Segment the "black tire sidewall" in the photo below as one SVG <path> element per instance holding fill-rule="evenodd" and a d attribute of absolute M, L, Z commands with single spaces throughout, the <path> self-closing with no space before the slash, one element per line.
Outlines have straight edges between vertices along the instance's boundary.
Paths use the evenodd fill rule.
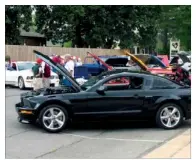
<path fill-rule="evenodd" d="M 182 124 L 184 115 L 182 110 L 181 107 L 176 104 L 172 103 L 165 103 L 167 104 L 163 104 L 158 110 L 156 114 L 156 123 L 160 128 L 169 129 L 176 129 L 177 128 Z M 160 118 L 160 114 L 162 110 L 166 107 L 169 107 L 167 106 L 172 106 L 176 107 L 179 111 L 181 116 L 179 121 L 177 125 L 173 127 L 169 127 L 171 128 L 164 126 L 166 125 L 163 125 Z"/>
<path fill-rule="evenodd" d="M 18 86 L 21 90 L 25 88 L 24 79 L 21 77 L 19 77 L 18 80 Z M 19 85 L 20 81 L 24 82 L 23 83 L 22 87 L 21 89 Z"/>
<path fill-rule="evenodd" d="M 39 116 L 39 123 L 43 129 L 44 129 L 48 132 L 52 133 L 56 133 L 62 131 L 67 125 L 69 119 L 67 110 L 63 107 L 59 105 L 53 104 L 49 105 L 48 106 L 43 108 L 40 113 Z M 62 127 L 56 130 L 51 130 L 45 127 L 43 123 L 43 115 L 47 109 L 48 109 L 51 108 L 58 108 L 62 110 L 65 116 L 65 122 Z"/>

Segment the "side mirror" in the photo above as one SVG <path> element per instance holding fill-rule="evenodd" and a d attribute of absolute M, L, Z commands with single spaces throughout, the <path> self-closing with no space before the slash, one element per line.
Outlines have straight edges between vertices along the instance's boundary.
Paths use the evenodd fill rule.
<path fill-rule="evenodd" d="M 98 94 L 104 95 L 106 90 L 107 90 L 107 87 L 105 86 L 101 86 L 96 90 Z"/>

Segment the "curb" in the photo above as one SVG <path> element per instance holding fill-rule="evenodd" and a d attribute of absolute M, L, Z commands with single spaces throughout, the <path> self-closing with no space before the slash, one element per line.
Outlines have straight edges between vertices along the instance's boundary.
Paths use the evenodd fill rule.
<path fill-rule="evenodd" d="M 188 158 L 192 157 L 190 155 L 191 149 L 190 145 L 191 141 L 191 136 L 190 129 L 187 130 L 178 136 L 172 139 L 166 143 L 159 147 L 155 149 L 151 152 L 142 157 L 143 158 L 148 158 L 146 159 L 155 158 Z"/>

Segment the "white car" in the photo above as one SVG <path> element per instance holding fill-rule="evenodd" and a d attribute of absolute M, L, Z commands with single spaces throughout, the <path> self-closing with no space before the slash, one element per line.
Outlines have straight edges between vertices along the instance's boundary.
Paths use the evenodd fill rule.
<path fill-rule="evenodd" d="M 21 89 L 28 88 L 33 88 L 33 75 L 32 68 L 35 64 L 35 62 L 29 61 L 16 61 L 18 62 L 13 62 L 11 63 L 11 67 L 7 68 L 6 69 L 6 79 L 5 83 L 6 85 L 10 85 L 18 87 Z M 58 86 L 59 86 L 59 79 L 57 74 L 51 71 L 50 85 L 55 87 Z"/>

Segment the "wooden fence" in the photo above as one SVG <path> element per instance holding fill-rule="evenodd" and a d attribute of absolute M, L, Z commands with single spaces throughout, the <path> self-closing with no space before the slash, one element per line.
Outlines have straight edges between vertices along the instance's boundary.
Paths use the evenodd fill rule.
<path fill-rule="evenodd" d="M 11 45 L 6 45 L 5 48 L 5 55 L 9 55 L 10 56 L 12 60 L 19 61 L 35 61 L 36 59 L 36 57 L 34 53 L 33 54 L 33 50 L 37 50 L 47 55 L 55 54 L 60 55 L 70 54 L 74 56 L 79 56 L 83 61 L 87 54 L 85 53 L 89 52 L 93 53 L 97 55 L 120 55 L 122 51 L 123 50 L 113 49 L 102 49 L 84 48 L 70 48 L 52 47 L 47 47 L 33 46 L 29 46 Z"/>

